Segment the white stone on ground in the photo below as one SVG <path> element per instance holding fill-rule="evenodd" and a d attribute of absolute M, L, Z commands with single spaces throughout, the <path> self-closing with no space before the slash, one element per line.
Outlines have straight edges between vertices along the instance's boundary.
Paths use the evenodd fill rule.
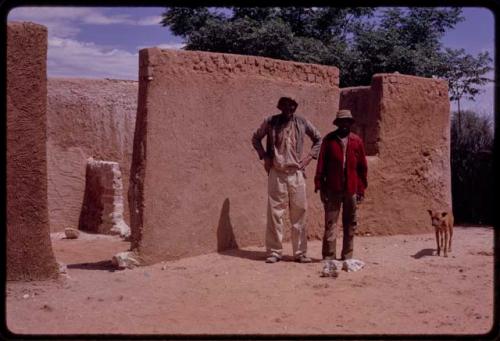
<path fill-rule="evenodd" d="M 342 269 L 348 272 L 353 272 L 361 270 L 365 265 L 365 264 L 363 261 L 355 259 L 349 259 L 344 261 Z"/>
<path fill-rule="evenodd" d="M 67 239 L 77 239 L 79 237 L 80 233 L 78 230 L 71 228 L 66 228 L 64 231 L 65 235 Z"/>
<path fill-rule="evenodd" d="M 121 252 L 113 256 L 112 260 L 112 264 L 119 269 L 131 268 L 141 265 L 136 257 L 135 253 L 131 251 L 126 251 L 128 252 Z"/>

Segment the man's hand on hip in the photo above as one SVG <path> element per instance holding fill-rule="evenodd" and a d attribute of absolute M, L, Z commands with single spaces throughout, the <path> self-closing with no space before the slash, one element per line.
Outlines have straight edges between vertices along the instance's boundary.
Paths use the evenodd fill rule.
<path fill-rule="evenodd" d="M 272 159 L 270 157 L 266 156 L 265 158 L 264 156 L 264 167 L 267 174 L 269 174 L 270 170 L 272 166 Z"/>
<path fill-rule="evenodd" d="M 305 169 L 312 160 L 313 158 L 309 155 L 308 154 L 305 158 L 300 161 L 299 165 L 299 169 L 301 170 L 305 170 Z"/>
<path fill-rule="evenodd" d="M 315 189 L 315 193 L 319 190 L 320 192 L 320 200 L 321 200 L 323 204 L 327 202 L 328 200 L 328 198 L 326 194 L 326 191 L 320 188 L 320 189 Z"/>
<path fill-rule="evenodd" d="M 362 194 L 356 194 L 356 202 L 357 204 L 361 204 L 362 203 L 364 199 L 364 195 Z"/>

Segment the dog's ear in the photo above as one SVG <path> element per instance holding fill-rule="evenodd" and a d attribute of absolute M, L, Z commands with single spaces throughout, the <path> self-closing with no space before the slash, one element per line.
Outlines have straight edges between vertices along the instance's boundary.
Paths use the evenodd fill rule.
<path fill-rule="evenodd" d="M 429 209 L 427 210 L 430 215 L 431 216 L 432 216 L 432 212 L 433 213 L 431 209 Z"/>
<path fill-rule="evenodd" d="M 448 213 L 446 212 L 442 212 L 441 215 L 443 218 L 447 216 Z"/>

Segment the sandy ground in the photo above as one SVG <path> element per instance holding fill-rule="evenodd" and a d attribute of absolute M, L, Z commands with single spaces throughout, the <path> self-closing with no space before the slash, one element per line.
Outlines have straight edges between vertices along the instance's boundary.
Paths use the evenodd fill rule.
<path fill-rule="evenodd" d="M 57 259 L 68 265 L 67 275 L 57 280 L 41 282 L 7 282 L 7 326 L 13 333 L 30 334 L 272 334 L 480 334 L 488 332 L 493 324 L 493 229 L 481 227 L 455 227 L 453 251 L 448 258 L 433 255 L 435 240 L 433 234 L 380 237 L 355 237 L 355 257 L 366 262 L 365 268 L 353 273 L 341 272 L 337 279 L 319 277 L 323 264 L 319 261 L 322 244 L 318 241 L 309 241 L 309 254 L 316 261 L 310 264 L 297 264 L 288 259 L 276 264 L 265 264 L 263 247 L 255 247 L 182 259 L 129 270 L 114 271 L 109 260 L 116 252 L 127 250 L 129 245 L 116 237 L 83 234 L 78 240 L 61 239 L 61 234 L 52 234 L 53 247 Z M 284 251 L 290 253 L 291 245 L 286 243 Z"/>

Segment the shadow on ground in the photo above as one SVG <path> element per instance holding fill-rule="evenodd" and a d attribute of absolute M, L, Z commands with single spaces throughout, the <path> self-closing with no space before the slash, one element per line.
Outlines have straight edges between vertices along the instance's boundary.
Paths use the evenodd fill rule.
<path fill-rule="evenodd" d="M 237 249 L 229 249 L 231 250 L 219 251 L 219 255 L 220 254 L 227 256 L 242 258 L 255 261 L 260 261 L 264 262 L 267 257 L 267 253 L 263 251 L 256 251 Z M 289 255 L 285 255 L 282 257 L 282 261 L 289 262 L 293 262 L 294 258 Z M 312 258 L 312 263 L 318 263 L 322 260 L 318 259 Z"/>
<path fill-rule="evenodd" d="M 102 260 L 104 261 L 100 261 L 91 263 L 82 263 L 68 264 L 67 267 L 69 269 L 93 270 L 106 270 L 110 272 L 114 272 L 116 269 L 112 263 L 111 260 Z"/>
<path fill-rule="evenodd" d="M 426 256 L 433 256 L 435 250 L 433 249 L 427 248 L 419 251 L 414 255 L 410 256 L 416 259 L 419 259 Z"/>

